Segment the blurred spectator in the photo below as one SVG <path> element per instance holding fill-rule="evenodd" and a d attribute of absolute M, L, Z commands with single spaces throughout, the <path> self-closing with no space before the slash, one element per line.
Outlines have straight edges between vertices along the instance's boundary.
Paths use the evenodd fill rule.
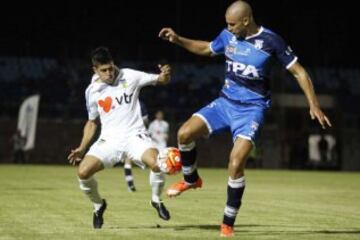
<path fill-rule="evenodd" d="M 148 129 L 150 133 L 152 138 L 156 144 L 156 146 L 159 150 L 163 149 L 167 147 L 167 143 L 169 131 L 169 126 L 168 122 L 164 120 L 164 113 L 160 110 L 156 112 L 155 118 L 150 124 Z"/>
<path fill-rule="evenodd" d="M 328 149 L 329 145 L 327 140 L 325 138 L 324 134 L 321 134 L 321 137 L 318 143 L 318 148 L 320 155 L 320 161 L 324 163 L 328 161 L 328 156 L 327 158 L 328 153 Z"/>
<path fill-rule="evenodd" d="M 13 162 L 16 163 L 25 163 L 25 156 L 24 149 L 26 142 L 26 137 L 22 136 L 21 132 L 18 128 L 17 130 L 13 136 L 12 135 L 11 141 L 13 145 Z"/>

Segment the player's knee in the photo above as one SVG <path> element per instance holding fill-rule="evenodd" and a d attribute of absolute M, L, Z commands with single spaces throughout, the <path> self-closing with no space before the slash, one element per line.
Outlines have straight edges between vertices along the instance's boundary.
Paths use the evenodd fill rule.
<path fill-rule="evenodd" d="M 161 172 L 161 171 L 157 163 L 157 161 L 158 160 L 154 159 L 152 160 L 148 163 L 148 167 L 152 170 L 150 171 L 157 173 Z"/>
<path fill-rule="evenodd" d="M 187 144 L 192 142 L 193 141 L 192 137 L 192 133 L 190 129 L 191 128 L 185 127 L 181 127 L 179 130 L 177 136 L 179 145 L 180 144 Z"/>
<path fill-rule="evenodd" d="M 243 161 L 244 163 L 243 159 L 235 157 L 231 157 L 229 163 L 229 169 L 235 172 L 238 172 L 239 173 L 244 171 L 244 166 Z"/>
<path fill-rule="evenodd" d="M 159 167 L 160 166 L 155 165 L 151 167 L 150 166 L 151 171 L 155 173 L 160 173 L 161 171 Z"/>
<path fill-rule="evenodd" d="M 146 164 L 146 166 L 152 170 L 152 171 L 157 172 L 161 170 L 158 168 L 157 161 L 159 152 L 156 150 L 152 149 L 148 149 L 142 156 L 141 158 L 142 162 Z"/>
<path fill-rule="evenodd" d="M 85 180 L 83 179 L 87 179 L 91 177 L 91 173 L 90 172 L 87 168 L 83 168 L 79 167 L 77 173 L 77 174 L 79 178 L 80 179 Z"/>

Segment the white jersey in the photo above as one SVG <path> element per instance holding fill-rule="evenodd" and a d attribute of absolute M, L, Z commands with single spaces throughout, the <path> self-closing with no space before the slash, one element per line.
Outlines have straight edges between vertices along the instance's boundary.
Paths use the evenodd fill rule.
<path fill-rule="evenodd" d="M 159 120 L 155 119 L 155 120 L 151 122 L 148 129 L 150 133 L 152 138 L 155 142 L 156 144 L 162 148 L 164 148 L 167 146 L 167 142 L 169 129 L 169 125 L 166 121 L 162 120 Z"/>
<path fill-rule="evenodd" d="M 96 74 L 92 77 L 92 81 L 86 90 L 86 103 L 89 120 L 93 120 L 100 116 L 101 125 L 102 127 L 100 137 L 108 138 L 109 137 L 123 138 L 132 133 L 140 131 L 146 131 L 142 118 L 139 100 L 139 93 L 141 88 L 146 85 L 155 84 L 158 78 L 159 74 L 152 74 L 130 69 L 120 69 L 118 75 L 115 80 L 113 85 L 110 85 L 97 80 L 99 78 Z"/>

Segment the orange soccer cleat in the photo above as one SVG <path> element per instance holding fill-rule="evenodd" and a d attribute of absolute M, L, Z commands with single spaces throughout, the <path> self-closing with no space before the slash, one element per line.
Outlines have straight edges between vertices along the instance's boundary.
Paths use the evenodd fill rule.
<path fill-rule="evenodd" d="M 233 237 L 234 235 L 234 230 L 233 226 L 230 226 L 225 224 L 221 224 L 220 235 L 220 237 Z"/>
<path fill-rule="evenodd" d="M 175 197 L 179 195 L 183 192 L 189 189 L 194 189 L 203 187 L 202 186 L 202 179 L 199 177 L 197 181 L 193 184 L 189 184 L 187 183 L 183 180 L 172 185 L 167 189 L 167 192 L 166 192 L 169 197 Z"/>

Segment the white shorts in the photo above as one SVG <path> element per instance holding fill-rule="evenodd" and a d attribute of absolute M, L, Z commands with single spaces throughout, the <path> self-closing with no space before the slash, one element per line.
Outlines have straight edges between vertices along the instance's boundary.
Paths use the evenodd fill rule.
<path fill-rule="evenodd" d="M 126 136 L 126 138 L 117 139 L 115 138 L 104 138 L 100 136 L 98 140 L 94 143 L 86 154 L 87 155 L 95 156 L 97 158 L 102 162 L 105 168 L 109 168 L 112 167 L 118 163 L 122 163 L 128 158 L 132 160 L 135 164 L 142 168 L 145 168 L 145 164 L 140 160 L 145 151 L 151 148 L 155 148 L 155 147 L 148 133 L 146 132 L 140 132 L 132 135 Z"/>

